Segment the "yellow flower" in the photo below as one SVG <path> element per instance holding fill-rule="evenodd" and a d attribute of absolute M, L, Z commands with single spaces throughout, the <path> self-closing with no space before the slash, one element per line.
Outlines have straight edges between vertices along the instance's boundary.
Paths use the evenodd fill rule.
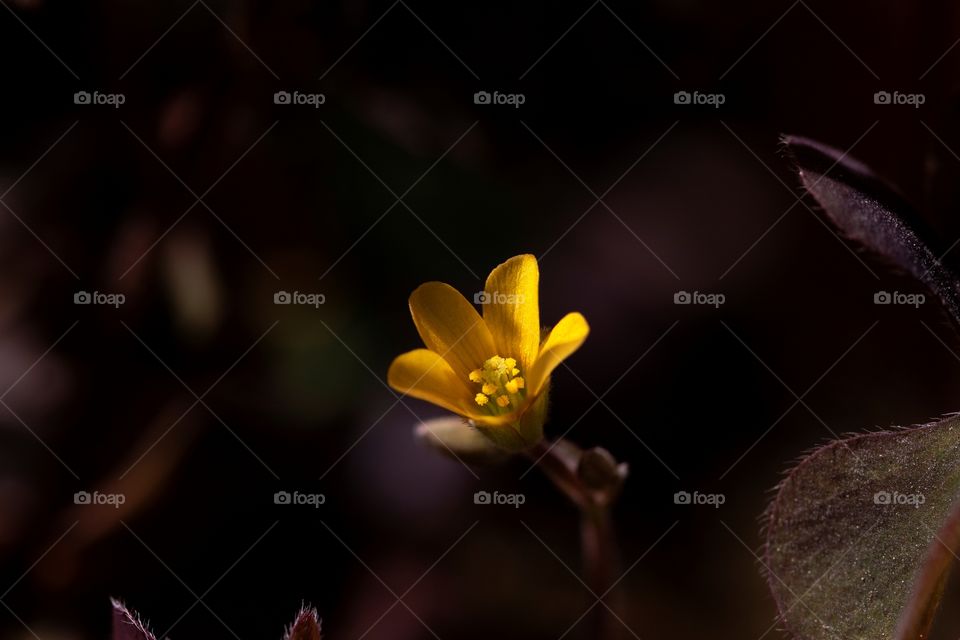
<path fill-rule="evenodd" d="M 538 294 L 539 270 L 535 256 L 521 255 L 512 258 L 495 268 L 487 279 L 484 292 L 475 297 L 483 306 L 482 318 L 473 305 L 451 286 L 437 282 L 424 283 L 411 294 L 409 304 L 414 323 L 426 347 L 402 354 L 393 361 L 388 372 L 388 383 L 397 391 L 441 406 L 463 417 L 502 448 L 513 450 L 527 449 L 541 440 L 551 372 L 578 348 L 588 336 L 589 328 L 583 316 L 576 312 L 567 314 L 550 330 L 541 332 Z"/>

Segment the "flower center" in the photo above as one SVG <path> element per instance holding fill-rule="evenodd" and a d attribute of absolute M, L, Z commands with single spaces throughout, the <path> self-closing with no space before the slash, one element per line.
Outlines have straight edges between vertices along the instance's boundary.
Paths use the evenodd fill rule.
<path fill-rule="evenodd" d="M 495 415 L 516 409 L 525 396 L 525 382 L 514 358 L 509 357 L 505 358 L 495 355 L 484 362 L 482 368 L 471 371 L 469 375 L 469 381 L 479 386 L 480 392 L 475 395 L 474 400 L 476 404 Z"/>

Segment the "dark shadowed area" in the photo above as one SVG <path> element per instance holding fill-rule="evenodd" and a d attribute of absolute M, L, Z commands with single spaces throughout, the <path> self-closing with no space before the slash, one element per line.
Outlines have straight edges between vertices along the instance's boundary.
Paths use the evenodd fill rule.
<path fill-rule="evenodd" d="M 842 241 L 814 209 L 780 144 L 782 134 L 805 136 L 845 151 L 900 188 L 951 267 L 960 266 L 960 46 L 960 7 L 951 3 L 615 1 L 573 3 L 271 2 L 88 2 L 0 0 L 0 54 L 5 88 L 0 120 L 0 628 L 3 637 L 66 640 L 109 637 L 112 596 L 141 614 L 159 638 L 280 638 L 305 603 L 317 608 L 329 639 L 591 638 L 595 598 L 581 582 L 577 514 L 527 459 L 467 468 L 415 442 L 412 427 L 443 410 L 393 393 L 384 382 L 393 357 L 421 345 L 406 304 L 412 289 L 438 279 L 473 297 L 492 268 L 516 253 L 535 253 L 541 264 L 541 317 L 548 326 L 575 309 L 590 321 L 591 337 L 553 376 L 547 435 L 608 449 L 632 471 L 615 510 L 622 560 L 623 638 L 785 638 L 760 560 L 763 513 L 782 474 L 804 451 L 847 432 L 918 423 L 959 408 L 960 343 L 935 304 L 874 304 L 878 293 L 915 295 L 918 286 Z M 474 504 L 477 491 L 524 494 L 523 506 Z M 677 492 L 723 495 L 722 505 L 676 504 Z M 316 496 L 322 504 L 284 504 L 283 493 Z M 924 96 L 916 106 L 896 96 Z"/>

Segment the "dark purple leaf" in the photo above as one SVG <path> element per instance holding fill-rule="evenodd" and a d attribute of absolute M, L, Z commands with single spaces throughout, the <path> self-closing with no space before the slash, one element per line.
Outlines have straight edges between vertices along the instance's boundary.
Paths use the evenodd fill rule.
<path fill-rule="evenodd" d="M 960 545 L 960 502 L 960 417 L 952 416 L 933 424 L 907 429 L 864 434 L 828 444 L 803 459 L 785 478 L 769 511 L 765 560 L 769 585 L 777 603 L 783 623 L 793 636 L 804 640 L 833 640 L 837 638 L 881 638 L 903 640 L 926 639 L 950 568 Z"/>
<path fill-rule="evenodd" d="M 126 606 L 116 599 L 111 599 L 113 610 L 113 640 L 156 640 L 155 636 L 148 630 L 144 624 L 135 613 L 126 608 Z"/>
<path fill-rule="evenodd" d="M 960 327 L 960 287 L 957 276 L 940 262 L 944 253 L 935 237 L 898 192 L 885 183 L 863 164 L 845 156 L 843 152 L 803 137 L 785 136 L 782 142 L 796 162 L 803 185 L 819 204 L 828 219 L 843 236 L 879 255 L 920 282 L 939 299 L 954 322 Z"/>
<path fill-rule="evenodd" d="M 310 607 L 302 607 L 296 618 L 285 636 L 285 640 L 321 640 L 321 624 L 319 619 L 317 609 Z"/>

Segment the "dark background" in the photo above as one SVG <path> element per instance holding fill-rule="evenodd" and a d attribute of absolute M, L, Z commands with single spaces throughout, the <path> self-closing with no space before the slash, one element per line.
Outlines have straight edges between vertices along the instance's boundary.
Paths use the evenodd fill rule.
<path fill-rule="evenodd" d="M 443 279 L 470 296 L 495 264 L 526 251 L 541 257 L 543 322 L 579 309 L 593 327 L 586 345 L 554 375 L 549 435 L 609 448 L 632 472 L 616 511 L 625 569 L 644 556 L 623 578 L 624 622 L 640 638 L 782 638 L 756 553 L 762 545 L 762 514 L 781 473 L 804 451 L 842 432 L 920 422 L 957 408 L 958 344 L 932 303 L 917 310 L 873 305 L 875 291 L 915 291 L 872 258 L 853 252 L 811 212 L 777 140 L 782 133 L 802 134 L 848 150 L 898 185 L 949 247 L 960 234 L 958 91 L 960 8 L 942 1 L 712 3 L 706 1 L 430 4 L 419 2 L 59 2 L 2 0 L 0 54 L 4 87 L 0 129 L 0 236 L 0 624 L 4 637 L 97 638 L 109 633 L 109 596 L 122 598 L 170 637 L 277 638 L 303 601 L 318 606 L 329 638 L 560 638 L 595 600 L 566 567 L 579 571 L 576 514 L 527 461 L 469 470 L 414 443 L 412 424 L 442 412 L 414 399 L 399 403 L 383 382 L 392 357 L 419 344 L 405 301 L 420 282 Z M 73 492 L 97 490 L 127 495 L 124 508 L 74 506 Z M 475 490 L 525 493 L 521 509 L 473 505 Z M 273 305 L 277 290 L 324 293 L 320 309 Z M 279 490 L 324 493 L 321 509 L 273 505 Z M 721 308 L 673 305 L 677 290 L 724 293 Z M 720 509 L 674 505 L 679 490 L 724 493 Z M 322 108 L 273 104 L 279 90 L 324 93 Z M 80 290 L 124 293 L 120 309 L 72 303 Z M 673 104 L 680 90 L 723 93 L 721 108 Z M 873 104 L 879 90 L 924 94 L 922 108 Z M 473 104 L 479 90 L 524 93 L 522 107 Z M 73 104 L 80 90 L 123 93 L 122 107 Z M 564 637 L 592 638 L 588 615 Z"/>

